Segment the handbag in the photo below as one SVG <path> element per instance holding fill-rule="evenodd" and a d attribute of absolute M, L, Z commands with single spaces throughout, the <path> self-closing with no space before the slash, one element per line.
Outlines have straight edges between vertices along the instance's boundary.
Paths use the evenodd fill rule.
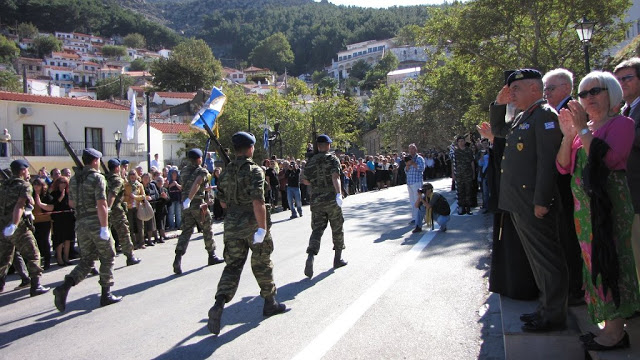
<path fill-rule="evenodd" d="M 137 210 L 137 217 L 138 219 L 143 221 L 147 221 L 151 220 L 154 216 L 154 211 L 152 206 L 146 198 L 143 202 L 141 202 Z"/>

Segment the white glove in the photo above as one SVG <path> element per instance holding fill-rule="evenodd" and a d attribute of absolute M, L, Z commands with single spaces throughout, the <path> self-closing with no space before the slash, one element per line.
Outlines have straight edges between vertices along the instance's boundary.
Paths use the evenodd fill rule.
<path fill-rule="evenodd" d="M 339 207 L 342 207 L 343 202 L 342 195 L 340 194 L 336 194 L 336 202 Z"/>
<path fill-rule="evenodd" d="M 99 235 L 102 240 L 109 240 L 110 236 L 108 229 L 108 227 L 101 227 L 100 230 L 100 235 Z"/>
<path fill-rule="evenodd" d="M 12 236 L 15 232 L 17 227 L 16 225 L 12 223 L 5 228 L 3 233 L 5 237 L 7 237 Z"/>
<path fill-rule="evenodd" d="M 184 200 L 183 205 L 183 209 L 188 209 L 190 206 L 191 200 L 188 198 Z"/>
<path fill-rule="evenodd" d="M 258 228 L 256 232 L 254 233 L 253 244 L 259 244 L 263 242 L 266 235 L 266 230 L 262 228 Z"/>

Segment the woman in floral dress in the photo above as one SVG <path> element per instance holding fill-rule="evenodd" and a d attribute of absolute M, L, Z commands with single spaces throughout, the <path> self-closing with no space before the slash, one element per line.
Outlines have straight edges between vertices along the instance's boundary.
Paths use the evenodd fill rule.
<path fill-rule="evenodd" d="M 569 108 L 560 110 L 559 121 L 564 138 L 557 156 L 557 168 L 561 174 L 573 174 L 571 186 L 574 197 L 575 224 L 584 262 L 583 273 L 585 296 L 589 314 L 594 323 L 605 322 L 605 326 L 599 334 L 587 334 L 580 337 L 587 350 L 607 350 L 629 347 L 629 336 L 624 330 L 625 318 L 630 316 L 640 308 L 640 296 L 631 244 L 631 231 L 633 212 L 626 176 L 626 165 L 634 137 L 634 123 L 632 119 L 618 114 L 622 97 L 622 90 L 616 78 L 610 73 L 596 71 L 589 74 L 580 82 L 578 95 L 581 102 L 570 101 Z M 603 227 L 593 226 L 593 216 L 610 216 L 608 223 L 613 224 L 609 231 L 602 232 Z M 610 211 L 604 214 L 598 211 L 603 203 L 601 193 L 610 200 Z M 601 255 L 606 253 L 614 255 L 605 261 Z M 592 212 L 592 206 L 598 210 Z M 594 267 L 596 271 L 594 281 Z"/>

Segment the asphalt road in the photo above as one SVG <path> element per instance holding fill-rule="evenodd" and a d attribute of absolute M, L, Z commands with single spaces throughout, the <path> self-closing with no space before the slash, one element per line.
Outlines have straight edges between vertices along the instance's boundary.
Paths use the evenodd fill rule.
<path fill-rule="evenodd" d="M 211 336 L 206 327 L 207 311 L 213 304 L 216 287 L 224 265 L 206 266 L 207 257 L 200 234 L 195 234 L 183 259 L 183 275 L 175 276 L 171 267 L 176 239 L 136 253 L 144 260 L 139 265 L 127 267 L 123 255 L 116 258 L 114 294 L 124 296 L 122 303 L 100 308 L 98 279 L 94 275 L 71 289 L 65 314 L 55 310 L 52 293 L 30 298 L 27 290 L 12 291 L 19 281 L 15 275 L 10 276 L 4 292 L 0 294 L 0 359 L 338 359 L 504 359 L 497 300 L 487 292 L 490 249 L 491 215 L 453 216 L 446 233 L 428 231 L 412 235 L 406 186 L 399 187 L 350 196 L 344 200 L 346 250 L 342 255 L 350 264 L 337 270 L 332 269 L 333 254 L 329 228 L 325 233 L 320 254 L 316 257 L 314 278 L 304 277 L 305 251 L 310 233 L 310 211 L 307 205 L 302 218 L 289 220 L 290 211 L 274 214 L 272 231 L 275 247 L 272 257 L 279 300 L 291 308 L 287 313 L 264 319 L 258 287 L 247 262 L 237 294 L 224 310 L 220 336 Z M 55 287 L 72 268 L 54 266 L 43 275 L 42 283 Z M 450 179 L 434 181 L 434 187 L 454 203 L 454 195 L 449 192 Z M 221 222 L 213 226 L 219 254 L 223 247 Z"/>

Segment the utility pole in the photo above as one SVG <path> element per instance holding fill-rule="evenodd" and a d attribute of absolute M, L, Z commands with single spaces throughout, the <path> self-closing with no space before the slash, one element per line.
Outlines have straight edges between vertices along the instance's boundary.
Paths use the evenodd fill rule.
<path fill-rule="evenodd" d="M 120 98 L 122 101 L 123 97 L 123 80 L 122 75 L 121 73 L 119 77 L 120 89 Z"/>
<path fill-rule="evenodd" d="M 147 140 L 147 153 L 148 171 L 150 174 L 151 168 L 150 170 L 151 164 L 150 166 L 151 157 L 150 140 L 151 142 L 150 135 L 150 115 L 149 117 L 150 109 L 150 101 L 149 97 L 150 93 L 146 91 L 146 118 Z"/>

